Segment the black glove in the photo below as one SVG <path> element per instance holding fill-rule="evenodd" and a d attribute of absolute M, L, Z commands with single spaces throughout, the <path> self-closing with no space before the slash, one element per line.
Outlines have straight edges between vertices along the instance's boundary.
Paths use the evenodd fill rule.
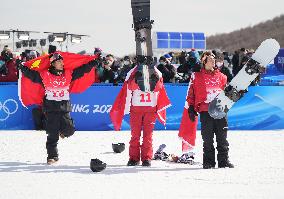
<path fill-rule="evenodd" d="M 15 61 L 17 69 L 20 70 L 23 68 L 23 63 L 22 65 L 23 61 L 19 59 L 15 59 L 17 60 Z"/>
<path fill-rule="evenodd" d="M 191 104 L 188 109 L 188 114 L 191 121 L 194 122 L 195 121 L 195 117 L 198 116 L 197 112 L 195 111 L 193 106 Z"/>
<path fill-rule="evenodd" d="M 159 81 L 159 77 L 157 73 L 156 72 L 152 74 L 150 78 L 152 81 L 158 82 Z"/>
<path fill-rule="evenodd" d="M 92 60 L 88 63 L 92 66 L 95 67 L 95 68 L 99 66 L 99 62 L 96 58 L 96 60 Z"/>
<path fill-rule="evenodd" d="M 142 77 L 142 73 L 139 71 L 138 70 L 135 74 L 135 81 L 137 84 L 137 80 Z"/>
<path fill-rule="evenodd" d="M 154 73 L 150 76 L 150 90 L 153 91 L 154 91 L 155 88 L 158 81 L 159 81 L 159 77 L 157 73 L 156 72 Z"/>

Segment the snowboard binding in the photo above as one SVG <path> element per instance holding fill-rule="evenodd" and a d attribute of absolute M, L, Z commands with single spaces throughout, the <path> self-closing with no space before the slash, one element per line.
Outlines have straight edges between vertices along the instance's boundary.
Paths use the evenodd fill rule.
<path fill-rule="evenodd" d="M 161 160 L 163 161 L 168 160 L 169 156 L 165 151 L 164 153 L 164 149 L 167 147 L 165 146 L 167 145 L 164 144 L 160 145 L 158 149 L 155 153 L 153 159 L 154 160 Z"/>
<path fill-rule="evenodd" d="M 246 66 L 245 71 L 250 75 L 256 74 L 260 74 L 264 72 L 265 71 L 265 67 L 261 66 L 260 63 L 259 63 L 256 61 L 252 59 L 250 59 L 246 64 Z"/>
<path fill-rule="evenodd" d="M 131 4 L 133 17 L 133 27 L 135 32 L 136 50 L 136 58 L 138 67 L 137 70 L 137 74 L 135 74 L 135 79 L 141 91 L 149 92 L 154 90 L 157 82 L 156 74 L 153 62 L 153 58 L 151 34 L 152 25 L 154 21 L 150 19 L 150 0 L 131 0 Z"/>
<path fill-rule="evenodd" d="M 177 163 L 180 163 L 193 165 L 195 163 L 194 160 L 194 153 L 186 153 L 184 154 L 178 158 Z"/>
<path fill-rule="evenodd" d="M 241 90 L 239 91 L 231 85 L 228 85 L 225 89 L 224 91 L 226 96 L 231 100 L 234 102 L 236 102 L 241 98 L 243 97 L 244 93 L 248 92 L 246 91 L 248 90 Z"/>

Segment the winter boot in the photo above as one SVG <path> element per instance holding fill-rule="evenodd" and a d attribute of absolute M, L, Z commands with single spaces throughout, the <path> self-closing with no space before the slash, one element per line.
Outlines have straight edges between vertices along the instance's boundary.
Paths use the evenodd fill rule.
<path fill-rule="evenodd" d="M 216 166 L 208 163 L 204 163 L 203 165 L 203 169 L 214 169 L 215 167 Z"/>
<path fill-rule="evenodd" d="M 135 166 L 139 165 L 139 161 L 134 160 L 130 159 L 127 164 L 127 166 Z"/>
<path fill-rule="evenodd" d="M 57 157 L 49 158 L 48 156 L 47 160 L 47 164 L 50 165 L 54 164 L 55 163 L 60 159 Z"/>
<path fill-rule="evenodd" d="M 218 162 L 218 168 L 227 168 L 225 167 L 230 168 L 234 168 L 234 165 L 232 163 L 231 164 L 229 160 L 224 161 Z"/>
<path fill-rule="evenodd" d="M 150 167 L 151 165 L 151 161 L 149 160 L 145 160 L 142 162 L 142 166 Z"/>

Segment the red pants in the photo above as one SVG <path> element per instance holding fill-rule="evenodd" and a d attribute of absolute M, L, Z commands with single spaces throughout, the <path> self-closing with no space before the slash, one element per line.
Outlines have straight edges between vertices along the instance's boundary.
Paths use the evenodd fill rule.
<path fill-rule="evenodd" d="M 131 137 L 130 143 L 129 152 L 130 159 L 137 161 L 140 161 L 140 148 L 141 150 L 141 159 L 142 161 L 147 160 L 151 160 L 153 155 L 152 136 L 156 118 L 156 107 L 150 107 L 135 106 L 131 107 L 130 115 Z M 143 142 L 141 146 L 140 143 L 141 132 L 143 128 Z"/>

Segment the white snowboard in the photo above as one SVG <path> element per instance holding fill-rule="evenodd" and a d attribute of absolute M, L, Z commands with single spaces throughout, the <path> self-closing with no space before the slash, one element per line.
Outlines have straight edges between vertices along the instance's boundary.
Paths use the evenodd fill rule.
<path fill-rule="evenodd" d="M 268 39 L 263 41 L 252 56 L 252 57 L 246 64 L 232 80 L 229 84 L 225 89 L 225 91 L 223 91 L 211 102 L 210 102 L 208 111 L 211 117 L 218 119 L 225 117 L 227 113 L 234 104 L 240 97 L 240 91 L 246 90 L 251 83 L 261 72 L 257 70 L 258 66 L 266 67 L 275 57 L 278 54 L 280 47 L 279 43 L 274 39 Z M 255 71 L 248 65 L 254 65 L 256 69 Z"/>

